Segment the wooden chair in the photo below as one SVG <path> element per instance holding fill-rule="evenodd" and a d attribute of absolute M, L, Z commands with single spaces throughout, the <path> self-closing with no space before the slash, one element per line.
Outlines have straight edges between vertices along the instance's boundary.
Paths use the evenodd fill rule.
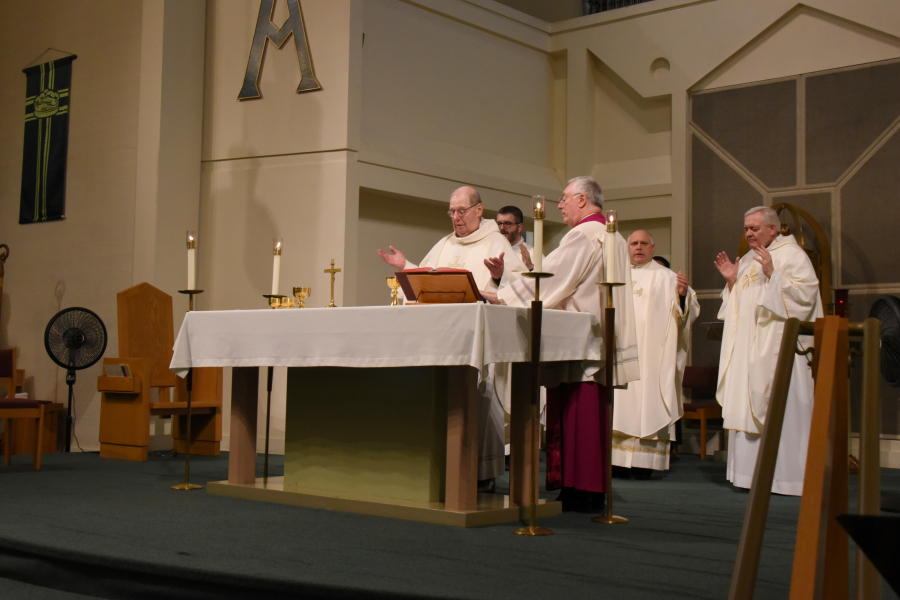
<path fill-rule="evenodd" d="M 718 367 L 686 366 L 682 384 L 684 388 L 690 391 L 692 401 L 683 403 L 683 419 L 696 419 L 700 421 L 701 436 L 700 445 L 700 452 L 701 460 L 705 460 L 706 456 L 707 434 L 707 419 L 722 419 L 722 407 L 714 400 L 710 402 L 695 402 L 694 391 L 710 391 L 715 392 L 718 380 Z"/>
<path fill-rule="evenodd" d="M 0 385 L 5 391 L 5 396 L 0 397 L 14 398 L 17 390 L 18 376 L 16 365 L 16 348 L 9 348 L 7 349 L 0 349 Z"/>
<path fill-rule="evenodd" d="M 102 391 L 101 402 L 100 431 L 101 457 L 140 461 L 146 461 L 149 444 L 150 416 L 175 417 L 172 425 L 175 450 L 181 452 L 187 451 L 184 435 L 187 408 L 185 382 L 169 370 L 174 344 L 172 297 L 145 282 L 117 294 L 119 358 L 104 358 L 104 364 L 128 364 L 132 377 L 112 377 L 104 375 L 98 378 L 98 391 Z M 192 401 L 192 454 L 218 456 L 220 452 L 221 432 L 222 368 L 194 369 Z M 151 402 L 151 391 L 157 388 L 159 402 Z M 173 402 L 172 387 L 175 391 Z"/>
<path fill-rule="evenodd" d="M 13 427 L 18 425 L 18 421 L 25 419 L 35 419 L 35 428 L 33 458 L 32 464 L 35 471 L 40 469 L 43 438 L 45 403 L 33 400 L 11 398 L 0 400 L 0 417 L 4 422 L 4 435 L 3 444 L 4 464 L 8 467 L 11 463 L 13 440 Z"/>

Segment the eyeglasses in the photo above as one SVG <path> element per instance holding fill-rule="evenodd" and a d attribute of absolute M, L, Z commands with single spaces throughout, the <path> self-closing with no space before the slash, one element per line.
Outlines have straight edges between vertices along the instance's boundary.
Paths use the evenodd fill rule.
<path fill-rule="evenodd" d="M 457 215 L 460 217 L 464 217 L 471 209 L 478 205 L 477 203 L 467 208 L 458 210 L 451 210 L 447 211 L 448 216 L 452 218 Z"/>
<path fill-rule="evenodd" d="M 497 221 L 497 225 L 499 229 L 504 229 L 510 227 L 514 227 L 520 223 L 514 222 L 503 222 Z"/>

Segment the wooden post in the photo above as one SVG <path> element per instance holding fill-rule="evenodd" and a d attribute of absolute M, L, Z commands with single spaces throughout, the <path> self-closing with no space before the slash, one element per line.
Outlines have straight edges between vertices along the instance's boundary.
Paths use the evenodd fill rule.
<path fill-rule="evenodd" d="M 446 464 L 445 508 L 449 510 L 473 510 L 477 507 L 478 433 L 478 413 L 477 372 L 474 368 L 466 366 L 449 367 L 448 384 L 447 449 Z"/>
<path fill-rule="evenodd" d="M 232 371 L 232 384 L 229 468 L 228 482 L 232 484 L 254 484 L 256 479 L 258 385 L 259 367 L 234 367 Z"/>
<path fill-rule="evenodd" d="M 879 393 L 881 324 L 877 319 L 869 318 L 863 324 L 863 369 L 859 457 L 860 461 L 858 500 L 858 512 L 864 515 L 878 515 L 881 511 L 880 475 L 880 453 L 881 409 Z M 857 547 L 856 566 L 856 599 L 878 598 L 881 593 L 881 576 L 861 550 Z"/>
<path fill-rule="evenodd" d="M 795 349 L 800 329 L 799 319 L 791 318 L 785 324 L 770 397 L 765 426 L 762 435 L 753 480 L 750 491 L 728 600 L 753 600 L 754 591 L 776 463 L 788 393 L 795 355 Z"/>
<path fill-rule="evenodd" d="M 848 462 L 845 455 L 847 446 L 846 409 L 848 386 L 848 321 L 835 315 L 816 320 L 815 330 L 817 361 L 815 397 L 810 438 L 795 548 L 790 596 L 791 600 L 802 600 L 847 598 L 849 590 L 848 536 L 836 521 L 836 516 L 848 511 Z"/>

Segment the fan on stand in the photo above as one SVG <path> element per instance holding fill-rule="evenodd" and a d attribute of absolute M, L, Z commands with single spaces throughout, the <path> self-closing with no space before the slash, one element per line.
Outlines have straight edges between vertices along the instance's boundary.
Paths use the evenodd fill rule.
<path fill-rule="evenodd" d="M 900 299 L 890 295 L 882 295 L 876 299 L 871 308 L 869 317 L 877 319 L 881 324 L 881 374 L 885 381 L 892 387 L 900 387 Z M 882 510 L 894 512 L 900 512 L 900 496 L 889 493 L 882 493 Z"/>
<path fill-rule="evenodd" d="M 101 319 L 93 312 L 88 309 L 73 307 L 61 311 L 54 316 L 47 325 L 44 338 L 46 350 L 53 361 L 60 366 L 67 369 L 66 382 L 69 388 L 65 440 L 65 452 L 71 451 L 73 387 L 76 379 L 75 371 L 85 369 L 93 365 L 102 357 L 107 345 L 107 331 Z"/>
<path fill-rule="evenodd" d="M 886 382 L 893 387 L 900 387 L 900 299 L 890 295 L 883 295 L 876 300 L 870 311 L 870 318 L 874 318 L 880 321 L 882 326 L 881 337 L 881 373 Z"/>

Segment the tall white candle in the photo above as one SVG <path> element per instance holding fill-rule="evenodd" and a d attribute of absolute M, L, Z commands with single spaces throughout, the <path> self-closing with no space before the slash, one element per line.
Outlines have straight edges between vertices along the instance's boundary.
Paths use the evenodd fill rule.
<path fill-rule="evenodd" d="M 534 241 L 532 261 L 534 266 L 533 270 L 538 273 L 542 272 L 543 236 L 543 223 L 545 207 L 545 198 L 539 195 L 533 197 L 534 233 Z"/>
<path fill-rule="evenodd" d="M 196 245 L 197 239 L 196 232 L 188 231 L 187 234 L 187 244 L 188 276 L 187 289 L 192 290 L 196 289 Z"/>
<path fill-rule="evenodd" d="M 279 238 L 275 238 L 273 245 L 273 256 L 274 254 L 273 265 L 272 288 L 271 295 L 277 295 L 278 293 L 280 278 L 280 264 L 282 248 L 282 240 Z"/>
<path fill-rule="evenodd" d="M 616 255 L 617 222 L 616 215 L 616 211 L 611 210 L 607 212 L 607 230 L 606 239 L 607 261 L 607 282 L 617 282 Z"/>

